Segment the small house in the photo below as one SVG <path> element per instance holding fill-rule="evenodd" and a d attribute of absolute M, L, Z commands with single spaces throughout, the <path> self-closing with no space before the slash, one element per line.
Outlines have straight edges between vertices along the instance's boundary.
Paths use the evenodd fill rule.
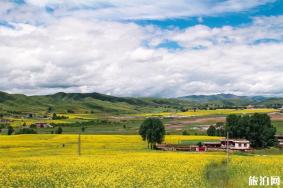
<path fill-rule="evenodd" d="M 249 109 L 253 109 L 256 108 L 252 105 L 249 105 L 245 108 Z"/>
<path fill-rule="evenodd" d="M 249 150 L 250 148 L 250 141 L 249 141 L 245 139 L 223 139 L 219 142 L 221 142 L 221 148 L 225 149 L 226 147 L 227 149 L 227 143 L 228 145 L 228 149 L 233 150 L 243 150 L 241 151 Z"/>
<path fill-rule="evenodd" d="M 279 147 L 283 147 L 283 135 L 275 135 L 275 137 L 276 137 L 278 141 L 278 145 Z"/>
<path fill-rule="evenodd" d="M 208 148 L 220 148 L 221 146 L 221 142 L 203 142 L 203 145 L 207 147 Z"/>
<path fill-rule="evenodd" d="M 37 123 L 34 123 L 33 126 L 39 128 L 53 128 L 53 126 L 47 123 L 41 122 Z"/>

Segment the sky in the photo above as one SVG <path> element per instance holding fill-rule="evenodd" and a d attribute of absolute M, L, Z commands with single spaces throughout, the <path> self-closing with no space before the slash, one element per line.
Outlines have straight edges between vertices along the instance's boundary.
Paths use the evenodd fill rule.
<path fill-rule="evenodd" d="M 154 97 L 176 97 L 190 95 L 228 93 L 239 95 L 248 95 L 283 96 L 283 0 L 143 0 L 105 0 L 0 0 L 0 91 L 33 95 L 50 94 L 58 92 L 97 92 L 117 96 Z"/>

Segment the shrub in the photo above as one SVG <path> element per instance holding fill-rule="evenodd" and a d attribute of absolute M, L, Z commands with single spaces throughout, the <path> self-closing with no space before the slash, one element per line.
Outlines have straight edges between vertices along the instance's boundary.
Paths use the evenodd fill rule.
<path fill-rule="evenodd" d="M 8 126 L 8 130 L 7 134 L 10 135 L 12 135 L 13 131 L 14 133 L 14 128 L 12 126 Z"/>
<path fill-rule="evenodd" d="M 20 128 L 22 129 L 18 129 L 15 133 L 16 134 L 37 134 L 37 133 L 34 129 L 30 128 Z"/>
<path fill-rule="evenodd" d="M 182 133 L 182 135 L 188 135 L 190 134 L 186 131 L 188 130 L 184 130 Z"/>
<path fill-rule="evenodd" d="M 210 136 L 215 136 L 216 134 L 216 130 L 215 126 L 211 125 L 207 130 L 207 135 Z"/>
<path fill-rule="evenodd" d="M 197 146 L 202 147 L 203 145 L 203 143 L 202 142 L 198 142 L 197 145 Z"/>
<path fill-rule="evenodd" d="M 59 126 L 55 132 L 57 134 L 62 134 L 63 132 L 63 131 L 62 127 Z"/>

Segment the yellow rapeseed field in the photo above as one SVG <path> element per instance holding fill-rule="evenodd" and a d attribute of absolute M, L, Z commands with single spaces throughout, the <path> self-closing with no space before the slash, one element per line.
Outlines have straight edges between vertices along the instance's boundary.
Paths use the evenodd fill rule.
<path fill-rule="evenodd" d="M 225 159 L 225 153 L 197 153 L 153 151 L 147 149 L 147 144 L 141 140 L 140 136 L 134 135 L 81 135 L 81 141 L 82 156 L 77 156 L 77 135 L 16 135 L 12 136 L 0 136 L 0 187 L 112 187 L 193 187 L 199 188 L 207 186 L 206 175 L 205 170 L 207 165 L 213 161 L 220 162 Z M 240 186 L 245 188 L 249 176 L 261 174 L 264 175 L 279 175 L 282 179 L 283 173 L 282 168 L 277 168 L 283 165 L 283 159 L 282 155 L 272 156 L 237 156 L 235 155 L 231 157 L 231 183 L 235 187 Z M 169 135 L 165 137 L 167 142 L 177 142 L 180 140 L 210 140 L 219 138 L 204 136 L 173 136 Z"/>
<path fill-rule="evenodd" d="M 195 111 L 179 112 L 169 112 L 155 113 L 151 113 L 139 114 L 138 116 L 178 116 L 203 116 L 220 115 L 239 114 L 243 114 L 260 113 L 269 113 L 279 111 L 275 109 L 245 109 L 241 110 L 233 109 L 217 109 L 215 110 L 199 110 Z"/>

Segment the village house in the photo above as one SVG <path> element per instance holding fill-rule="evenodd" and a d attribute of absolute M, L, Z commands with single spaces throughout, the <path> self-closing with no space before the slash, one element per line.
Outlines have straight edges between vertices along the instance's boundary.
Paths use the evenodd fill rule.
<path fill-rule="evenodd" d="M 218 142 L 204 142 L 203 145 L 208 148 L 212 148 L 210 149 L 214 148 L 217 149 L 221 148 L 221 142 L 220 141 Z"/>
<path fill-rule="evenodd" d="M 237 150 L 242 151 L 249 150 L 250 148 L 250 142 L 248 140 L 244 139 L 223 139 L 221 140 L 220 141 L 221 145 L 219 146 L 223 149 L 227 148 L 227 142 L 228 144 L 228 149 L 233 150 Z"/>
<path fill-rule="evenodd" d="M 0 119 L 0 123 L 9 123 L 13 121 L 6 119 Z"/>
<path fill-rule="evenodd" d="M 194 151 L 198 152 L 213 151 L 225 151 L 227 148 L 227 142 L 228 144 L 228 149 L 234 151 L 246 151 L 251 149 L 250 146 L 250 141 L 249 141 L 245 139 L 221 139 L 220 141 L 210 142 L 203 142 L 202 146 L 198 146 L 194 144 L 183 145 L 181 144 L 158 144 L 156 145 L 157 149 L 167 151 Z M 283 147 L 283 135 L 281 141 Z"/>
<path fill-rule="evenodd" d="M 245 108 L 250 109 L 254 109 L 255 107 L 254 106 L 250 104 L 251 105 L 249 105 Z"/>
<path fill-rule="evenodd" d="M 218 142 L 205 142 L 203 143 L 205 147 L 207 147 L 209 151 L 218 150 L 223 150 L 227 149 L 227 141 L 228 143 L 228 149 L 231 150 L 237 150 L 242 151 L 249 150 L 250 148 L 250 142 L 248 140 L 242 139 L 223 139 Z"/>
<path fill-rule="evenodd" d="M 283 147 L 283 135 L 275 135 L 275 137 L 276 137 L 278 141 L 278 145 L 279 147 Z"/>
<path fill-rule="evenodd" d="M 35 123 L 31 125 L 31 127 L 34 126 L 32 127 L 43 128 L 53 128 L 53 126 L 47 123 L 41 122 L 37 122 L 39 123 Z"/>

